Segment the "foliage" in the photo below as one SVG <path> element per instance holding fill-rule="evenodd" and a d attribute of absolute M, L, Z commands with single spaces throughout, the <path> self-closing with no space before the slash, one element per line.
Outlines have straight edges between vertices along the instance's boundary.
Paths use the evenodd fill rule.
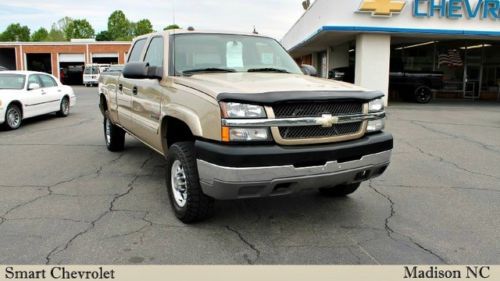
<path fill-rule="evenodd" d="M 128 40 L 132 39 L 133 35 L 130 29 L 131 25 L 129 21 L 121 10 L 118 10 L 113 12 L 110 16 L 108 20 L 108 31 L 111 36 L 111 40 Z"/>
<path fill-rule="evenodd" d="M 14 23 L 16 24 L 10 24 L 6 29 L 1 35 L 0 37 L 0 41 L 7 41 L 11 42 L 18 41 L 23 41 L 25 42 L 30 41 L 30 29 L 26 26 L 22 26 L 18 23 Z"/>
<path fill-rule="evenodd" d="M 178 29 L 182 28 L 176 24 L 172 24 L 164 28 L 164 30 Z"/>
<path fill-rule="evenodd" d="M 82 38 L 86 39 L 89 38 L 93 38 L 95 34 L 95 32 L 91 25 L 87 20 L 83 19 L 78 19 L 76 20 L 72 20 L 67 26 L 65 30 L 65 35 L 67 39 Z"/>
<path fill-rule="evenodd" d="M 67 40 L 63 31 L 58 28 L 60 27 L 56 24 L 53 24 L 46 39 L 46 41 L 59 42 L 67 41 Z"/>
<path fill-rule="evenodd" d="M 44 27 L 40 28 L 31 35 L 31 41 L 36 42 L 48 41 L 47 40 L 49 33 Z"/>
<path fill-rule="evenodd" d="M 107 30 L 103 31 L 102 31 L 97 34 L 95 38 L 97 42 L 98 41 L 112 41 L 112 37 L 111 36 Z"/>
<path fill-rule="evenodd" d="M 154 32 L 153 27 L 149 19 L 142 19 L 135 24 L 134 33 L 135 36 L 138 36 Z"/>

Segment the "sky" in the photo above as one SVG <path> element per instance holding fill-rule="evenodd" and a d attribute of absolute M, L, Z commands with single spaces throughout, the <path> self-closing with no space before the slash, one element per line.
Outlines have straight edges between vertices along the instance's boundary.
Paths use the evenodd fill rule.
<path fill-rule="evenodd" d="M 161 30 L 166 26 L 172 23 L 175 9 L 175 22 L 182 27 L 192 26 L 197 29 L 224 30 L 246 32 L 252 32 L 254 25 L 259 33 L 281 39 L 303 13 L 302 0 L 148 0 L 144 1 L 136 0 L 78 0 L 0 0 L 0 31 L 4 30 L 10 23 L 20 23 L 27 26 L 33 31 L 41 27 L 49 29 L 52 24 L 61 18 L 67 16 L 77 19 L 82 18 L 88 19 L 97 32 L 107 29 L 107 19 L 114 10 L 122 10 L 130 21 L 137 21 L 144 18 L 150 19 L 155 30 Z"/>

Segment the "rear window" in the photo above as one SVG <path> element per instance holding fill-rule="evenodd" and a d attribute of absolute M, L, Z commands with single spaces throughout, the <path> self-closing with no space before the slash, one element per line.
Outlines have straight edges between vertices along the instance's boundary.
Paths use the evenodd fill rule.
<path fill-rule="evenodd" d="M 24 89 L 25 81 L 26 78 L 25 75 L 13 74 L 0 74 L 0 89 L 5 90 L 19 90 Z"/>
<path fill-rule="evenodd" d="M 92 67 L 86 67 L 84 73 L 85 74 L 98 74 L 99 72 L 99 68 L 96 66 Z"/>

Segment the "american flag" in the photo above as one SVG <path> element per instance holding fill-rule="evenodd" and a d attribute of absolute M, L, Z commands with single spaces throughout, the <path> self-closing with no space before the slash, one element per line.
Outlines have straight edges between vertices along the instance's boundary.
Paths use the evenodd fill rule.
<path fill-rule="evenodd" d="M 443 65 L 445 65 L 449 67 L 462 67 L 464 64 L 459 51 L 456 49 L 450 49 L 447 54 L 440 54 L 439 57 L 439 63 L 438 61 L 439 68 Z"/>

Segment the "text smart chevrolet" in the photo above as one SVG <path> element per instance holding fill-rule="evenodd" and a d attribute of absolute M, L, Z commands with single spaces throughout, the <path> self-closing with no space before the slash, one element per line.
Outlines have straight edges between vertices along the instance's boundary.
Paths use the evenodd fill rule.
<path fill-rule="evenodd" d="M 104 133 L 107 146 L 110 151 L 124 150 L 125 134 L 130 134 L 166 158 L 166 185 L 172 207 L 178 219 L 185 223 L 203 220 L 211 215 L 215 200 L 227 200 L 287 195 L 309 189 L 318 189 L 320 193 L 329 196 L 343 196 L 353 193 L 362 182 L 381 175 L 389 165 L 393 146 L 393 136 L 383 131 L 385 120 L 383 93 L 369 91 L 350 84 L 312 77 L 313 68 L 305 66 L 301 69 L 276 40 L 261 35 L 217 32 L 203 32 L 190 29 L 150 34 L 135 39 L 130 50 L 127 64 L 121 74 L 100 76 L 100 107 L 104 117 Z"/>

